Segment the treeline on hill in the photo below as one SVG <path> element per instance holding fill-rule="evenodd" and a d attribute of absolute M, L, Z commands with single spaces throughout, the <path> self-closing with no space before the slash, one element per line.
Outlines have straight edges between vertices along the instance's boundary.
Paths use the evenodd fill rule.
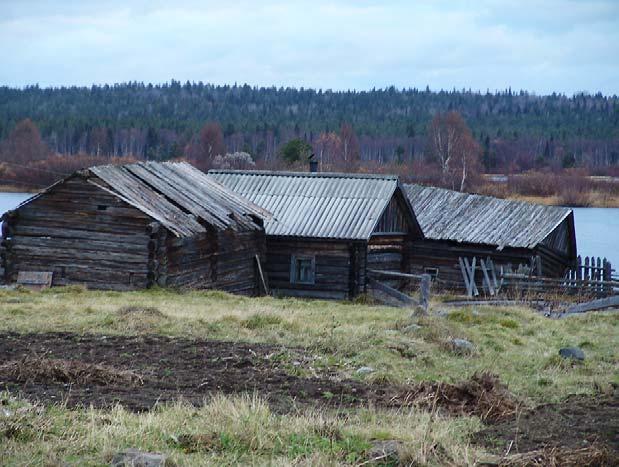
<path fill-rule="evenodd" d="M 388 170 L 404 176 L 461 189 L 470 189 L 478 172 L 517 173 L 528 171 L 558 171 L 572 168 L 588 174 L 616 174 L 619 170 L 619 97 L 587 94 L 538 96 L 523 92 L 482 93 L 467 91 L 398 90 L 394 88 L 340 92 L 305 89 L 239 86 L 217 86 L 200 83 L 181 83 L 175 80 L 162 85 L 135 83 L 87 87 L 47 88 L 32 86 L 21 89 L 0 87 L 0 156 L 4 164 L 0 169 L 0 179 L 45 184 L 54 176 L 80 166 L 111 161 L 189 159 L 199 167 L 276 168 L 305 164 L 304 157 L 314 152 L 323 170 Z M 446 155 L 435 137 L 445 125 L 455 125 L 463 135 L 467 155 Z"/>

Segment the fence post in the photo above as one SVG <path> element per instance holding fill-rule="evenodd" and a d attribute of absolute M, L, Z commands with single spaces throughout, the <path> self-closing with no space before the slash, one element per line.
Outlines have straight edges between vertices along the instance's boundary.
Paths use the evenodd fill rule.
<path fill-rule="evenodd" d="M 608 258 L 604 258 L 603 261 L 603 269 L 604 269 L 603 273 L 604 281 L 611 281 L 612 279 L 612 270 L 611 263 L 606 259 Z M 604 291 L 605 295 L 608 294 L 612 293 L 613 287 L 612 285 L 605 285 L 604 287 Z"/>
<path fill-rule="evenodd" d="M 430 297 L 431 277 L 429 274 L 424 274 L 421 276 L 420 289 L 419 305 L 424 315 L 427 315 Z"/>

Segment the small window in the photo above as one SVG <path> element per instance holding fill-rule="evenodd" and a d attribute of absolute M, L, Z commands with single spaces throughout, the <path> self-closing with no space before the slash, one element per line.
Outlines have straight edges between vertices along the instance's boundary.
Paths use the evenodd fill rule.
<path fill-rule="evenodd" d="M 98 205 L 97 208 L 97 210 L 102 211 L 107 210 L 108 206 L 106 205 Z"/>
<path fill-rule="evenodd" d="M 438 268 L 434 268 L 428 267 L 429 268 L 424 268 L 424 273 L 430 275 L 433 282 L 438 276 L 439 270 Z"/>
<path fill-rule="evenodd" d="M 315 284 L 315 258 L 312 256 L 292 256 L 291 261 L 290 282 L 294 284 L 296 283 L 301 284 Z"/>

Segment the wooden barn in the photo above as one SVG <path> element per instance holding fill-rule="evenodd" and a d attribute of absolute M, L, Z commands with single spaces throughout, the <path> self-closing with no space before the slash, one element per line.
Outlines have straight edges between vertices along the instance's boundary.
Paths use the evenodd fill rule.
<path fill-rule="evenodd" d="M 407 253 L 411 251 L 412 242 L 422 237 L 421 231 L 397 177 L 377 175 L 299 172 L 236 171 L 210 171 L 209 176 L 273 214 L 273 218 L 265 222 L 267 241 L 267 274 L 271 289 L 278 295 L 338 299 L 351 298 L 367 290 L 367 269 L 379 269 L 404 272 L 408 262 Z"/>
<path fill-rule="evenodd" d="M 516 268 L 521 265 L 535 268 L 534 274 L 552 277 L 562 277 L 568 268 L 574 265 L 577 258 L 573 211 L 568 208 L 532 204 L 527 202 L 513 201 L 437 188 L 411 184 L 404 186 L 425 238 L 412 244 L 413 251 L 409 255 L 411 273 L 428 273 L 447 286 L 456 288 L 463 286 L 463 276 L 458 258 L 466 258 L 470 261 L 491 258 L 495 265 Z"/>
<path fill-rule="evenodd" d="M 131 290 L 155 285 L 176 287 L 215 288 L 242 294 L 256 294 L 260 286 L 257 258 L 264 260 L 266 243 L 263 224 L 269 213 L 226 188 L 187 163 L 139 163 L 123 166 L 99 166 L 79 171 L 51 186 L 3 216 L 2 262 L 7 282 L 14 282 L 21 276 L 37 273 L 51 275 L 52 285 L 81 284 L 98 289 Z"/>

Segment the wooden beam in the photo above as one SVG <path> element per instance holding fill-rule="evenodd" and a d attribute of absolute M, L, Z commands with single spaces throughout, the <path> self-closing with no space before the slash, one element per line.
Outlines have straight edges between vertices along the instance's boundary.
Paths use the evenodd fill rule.
<path fill-rule="evenodd" d="M 590 311 L 594 311 L 612 307 L 619 307 L 619 295 L 613 296 L 571 306 L 564 312 L 569 314 L 578 313 L 582 313 Z"/>
<path fill-rule="evenodd" d="M 367 272 L 371 274 L 385 276 L 403 278 L 418 279 L 422 280 L 424 275 L 418 275 L 398 272 L 394 271 L 378 270 L 367 268 Z"/>
<path fill-rule="evenodd" d="M 262 285 L 264 289 L 266 295 L 270 295 L 269 287 L 263 271 L 259 255 L 256 254 L 255 257 L 259 274 L 261 279 Z"/>
<path fill-rule="evenodd" d="M 413 306 L 418 305 L 417 301 L 405 294 L 389 286 L 370 277 L 368 277 L 368 281 L 371 286 L 379 291 L 388 295 L 396 299 L 401 302 L 405 305 L 409 306 Z"/>

